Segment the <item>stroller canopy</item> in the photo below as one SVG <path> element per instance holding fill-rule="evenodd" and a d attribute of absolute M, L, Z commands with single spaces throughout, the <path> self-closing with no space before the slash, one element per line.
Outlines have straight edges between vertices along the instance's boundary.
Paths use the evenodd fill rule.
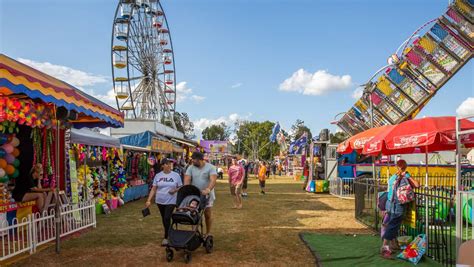
<path fill-rule="evenodd" d="M 178 191 L 177 196 L 177 200 L 176 204 L 179 208 L 185 197 L 190 196 L 196 196 L 200 199 L 201 195 L 200 189 L 193 185 L 184 185 L 186 186 L 182 186 Z"/>

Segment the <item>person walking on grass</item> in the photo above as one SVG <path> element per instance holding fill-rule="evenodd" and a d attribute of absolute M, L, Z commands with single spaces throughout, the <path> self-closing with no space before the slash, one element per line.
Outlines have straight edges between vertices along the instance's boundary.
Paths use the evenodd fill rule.
<path fill-rule="evenodd" d="M 180 175 L 172 170 L 172 162 L 165 158 L 161 162 L 162 171 L 157 174 L 154 178 L 153 182 L 153 186 L 151 190 L 145 205 L 146 209 L 150 207 L 153 196 L 156 195 L 155 200 L 159 210 L 162 218 L 162 222 L 164 229 L 164 238 L 162 242 L 162 246 L 166 246 L 168 243 L 168 237 L 169 229 L 171 225 L 171 215 L 175 208 L 176 204 L 176 193 L 182 185 L 182 181 Z"/>
<path fill-rule="evenodd" d="M 242 208 L 242 202 L 241 189 L 244 177 L 245 170 L 244 169 L 237 161 L 236 159 L 232 159 L 232 163 L 228 170 L 229 182 L 231 195 L 233 196 L 233 201 L 234 203 L 233 208 L 240 209 Z"/>
<path fill-rule="evenodd" d="M 263 161 L 262 160 L 258 173 L 259 185 L 261 190 L 261 194 L 265 194 L 265 183 L 267 175 L 267 167 L 265 162 Z"/>
<path fill-rule="evenodd" d="M 249 173 L 251 169 L 251 163 L 246 161 L 242 159 L 241 162 L 242 166 L 243 164 L 244 172 L 244 176 L 242 186 L 242 197 L 246 198 L 247 197 L 248 197 L 247 189 L 248 185 L 248 179 Z"/>
<path fill-rule="evenodd" d="M 206 237 L 211 235 L 212 221 L 212 209 L 215 199 L 215 195 L 214 188 L 216 184 L 217 178 L 217 172 L 215 166 L 206 162 L 205 162 L 203 153 L 198 152 L 194 152 L 192 155 L 192 163 L 187 170 L 185 175 L 184 184 L 187 185 L 191 184 L 195 186 L 201 190 L 201 194 L 208 197 L 206 207 L 204 211 L 206 226 Z"/>
<path fill-rule="evenodd" d="M 413 188 L 419 188 L 419 183 L 411 177 L 406 170 L 407 164 L 405 160 L 399 160 L 396 164 L 398 172 L 391 176 L 388 181 L 388 189 L 387 200 L 384 215 L 383 213 L 382 229 L 381 233 L 383 241 L 381 252 L 382 256 L 390 259 L 393 252 L 400 249 L 398 244 L 397 237 L 400 227 L 404 217 L 405 209 L 407 208 L 407 204 L 401 204 L 397 195 L 397 189 L 403 186 L 409 185 Z"/>

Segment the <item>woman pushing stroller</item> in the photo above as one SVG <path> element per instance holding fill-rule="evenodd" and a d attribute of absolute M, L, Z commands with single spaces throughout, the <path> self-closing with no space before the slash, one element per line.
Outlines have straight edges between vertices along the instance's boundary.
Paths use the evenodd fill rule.
<path fill-rule="evenodd" d="M 162 242 L 162 246 L 166 246 L 168 243 L 168 238 L 169 230 L 171 223 L 171 216 L 176 206 L 176 193 L 182 185 L 182 181 L 180 175 L 177 173 L 172 171 L 172 162 L 165 158 L 161 160 L 162 171 L 157 174 L 154 178 L 153 182 L 153 186 L 148 197 L 145 207 L 148 208 L 151 204 L 151 200 L 156 193 L 155 202 L 159 209 L 162 218 L 162 222 L 164 229 L 164 238 Z"/>

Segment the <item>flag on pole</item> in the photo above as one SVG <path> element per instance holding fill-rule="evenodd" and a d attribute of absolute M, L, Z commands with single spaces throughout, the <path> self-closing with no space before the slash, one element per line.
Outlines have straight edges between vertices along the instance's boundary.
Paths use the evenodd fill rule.
<path fill-rule="evenodd" d="M 273 143 L 275 142 L 277 138 L 277 134 L 279 133 L 281 128 L 280 127 L 279 122 L 277 122 L 274 126 L 272 132 L 272 133 L 269 138 L 271 140 L 269 141 Z"/>
<path fill-rule="evenodd" d="M 302 134 L 300 138 L 291 143 L 289 149 L 289 154 L 293 154 L 294 155 L 298 154 L 302 154 L 305 147 L 306 147 L 308 140 L 307 134 L 306 132 Z"/>

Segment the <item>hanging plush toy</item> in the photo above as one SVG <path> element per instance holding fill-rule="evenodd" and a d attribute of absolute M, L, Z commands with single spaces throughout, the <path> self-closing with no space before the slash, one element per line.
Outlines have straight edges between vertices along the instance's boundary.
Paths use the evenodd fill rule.
<path fill-rule="evenodd" d="M 101 150 L 102 157 L 102 161 L 106 161 L 108 158 L 108 152 L 106 147 L 102 147 L 102 152 Z"/>

